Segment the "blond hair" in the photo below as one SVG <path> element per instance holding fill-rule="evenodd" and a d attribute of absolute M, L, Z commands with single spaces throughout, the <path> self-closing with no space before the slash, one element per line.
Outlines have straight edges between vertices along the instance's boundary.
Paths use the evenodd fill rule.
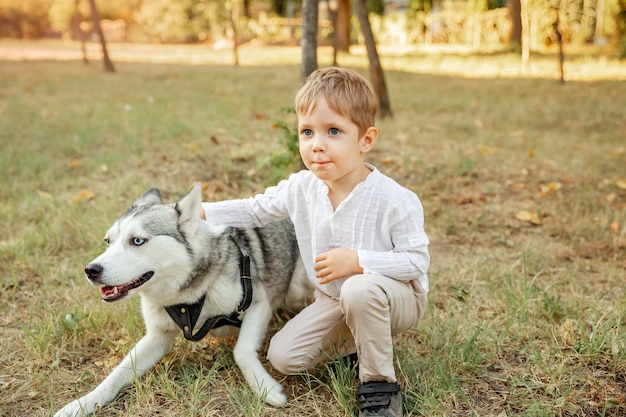
<path fill-rule="evenodd" d="M 308 76 L 305 83 L 299 91 L 295 99 L 296 114 L 307 114 L 315 109 L 316 101 L 320 95 L 325 98 L 330 108 L 335 112 L 351 120 L 359 128 L 359 135 L 363 135 L 368 128 L 375 125 L 375 118 L 378 106 L 376 95 L 367 80 L 355 72 L 347 69 L 332 67 L 316 70 Z"/>

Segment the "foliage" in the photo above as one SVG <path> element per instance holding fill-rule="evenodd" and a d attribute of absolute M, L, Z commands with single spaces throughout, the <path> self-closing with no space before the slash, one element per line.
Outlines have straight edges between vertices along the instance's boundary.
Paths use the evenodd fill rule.
<path fill-rule="evenodd" d="M 492 49 L 502 45 L 507 37 L 509 23 L 508 12 L 502 0 L 452 0 L 434 3 L 430 0 L 411 0 L 406 11 L 390 8 L 385 15 L 385 3 L 381 0 L 367 0 L 372 22 L 379 21 L 375 35 L 379 42 L 394 45 L 417 45 L 433 43 L 463 44 Z M 115 21 L 123 27 L 124 35 L 117 40 L 166 43 L 215 41 L 232 38 L 230 10 L 233 0 L 110 0 L 96 0 L 101 18 Z M 592 42 L 618 45 L 623 36 L 624 12 L 623 0 L 605 0 L 604 5 L 604 24 L 601 30 L 596 30 L 596 12 L 591 3 L 578 0 L 529 0 L 528 4 L 531 21 L 531 46 L 535 51 L 555 42 L 553 24 L 556 18 L 555 8 L 559 9 L 560 29 L 566 43 L 583 44 Z M 57 32 L 70 39 L 76 21 L 74 0 L 0 0 L 0 36 L 37 39 Z M 258 39 L 267 42 L 293 41 L 284 19 L 267 19 L 266 9 L 273 7 L 267 4 L 248 3 L 251 16 L 241 13 L 238 28 L 240 41 Z M 79 0 L 79 15 L 82 22 L 89 22 L 91 18 L 87 0 Z M 327 34 L 327 30 L 321 27 L 319 35 L 323 39 Z M 273 6 L 280 8 L 280 2 L 273 2 Z M 259 10 L 264 10 L 262 19 Z"/>
<path fill-rule="evenodd" d="M 49 9 L 49 18 L 52 29 L 59 32 L 68 32 L 76 22 L 76 9 L 75 0 L 52 0 Z M 96 0 L 96 5 L 98 12 L 99 18 L 114 20 L 119 19 L 130 23 L 134 18 L 133 16 L 139 2 L 139 0 Z M 82 21 L 91 21 L 91 10 L 88 0 L 80 0 L 78 7 L 79 16 Z"/>
<path fill-rule="evenodd" d="M 619 41 L 619 56 L 624 59 L 626 59 L 626 0 L 618 0 L 619 12 L 616 27 L 618 35 Z"/>
<path fill-rule="evenodd" d="M 275 124 L 282 134 L 278 140 L 279 148 L 262 158 L 259 164 L 259 170 L 266 172 L 268 171 L 272 173 L 265 181 L 267 185 L 272 185 L 287 177 L 290 172 L 294 172 L 303 168 L 303 165 L 300 157 L 298 144 L 299 138 L 296 121 L 291 116 L 295 115 L 295 109 L 292 107 L 282 107 L 280 111 L 288 116 L 287 120 L 283 119 L 278 119 Z"/>
<path fill-rule="evenodd" d="M 409 5 L 408 12 L 409 16 L 413 17 L 417 12 L 421 12 L 430 13 L 432 10 L 432 0 L 410 0 Z"/>
<path fill-rule="evenodd" d="M 379 15 L 383 15 L 385 11 L 385 4 L 384 0 L 365 0 L 365 3 L 367 10 L 371 13 Z"/>
<path fill-rule="evenodd" d="M 0 37 L 9 37 L 26 39 L 42 37 L 46 35 L 46 30 L 49 26 L 47 10 L 48 0 L 31 0 L 27 1 L 5 0 L 0 0 Z"/>
<path fill-rule="evenodd" d="M 144 0 L 135 16 L 136 22 L 147 39 L 157 40 L 161 42 L 187 42 L 211 39 L 211 29 L 219 21 L 228 22 L 228 18 L 219 2 L 214 2 L 207 0 L 181 0 L 174 2 L 167 0 Z"/>
<path fill-rule="evenodd" d="M 411 18 L 409 14 L 395 13 L 383 17 L 371 16 L 370 19 L 378 43 L 389 45 L 418 45 L 440 43 L 473 45 L 478 39 L 478 45 L 474 45 L 476 49 L 497 47 L 503 44 L 507 36 L 509 27 L 507 9 L 500 8 L 477 13 L 467 13 L 463 11 L 446 10 L 433 14 L 418 12 Z M 476 37 L 476 25 L 478 25 L 480 37 Z"/>

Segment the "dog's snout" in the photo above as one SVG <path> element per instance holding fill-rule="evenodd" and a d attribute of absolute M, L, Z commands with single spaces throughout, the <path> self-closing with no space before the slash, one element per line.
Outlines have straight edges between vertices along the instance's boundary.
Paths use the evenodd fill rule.
<path fill-rule="evenodd" d="M 91 263 L 93 264 L 89 264 L 85 269 L 85 272 L 88 278 L 89 279 L 93 281 L 97 281 L 100 277 L 103 271 L 103 269 L 102 265 L 95 263 Z"/>

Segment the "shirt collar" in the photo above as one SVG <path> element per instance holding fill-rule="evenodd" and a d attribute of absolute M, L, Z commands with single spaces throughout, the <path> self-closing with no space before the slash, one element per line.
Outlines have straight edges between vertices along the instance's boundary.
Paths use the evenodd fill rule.
<path fill-rule="evenodd" d="M 368 167 L 372 171 L 365 179 L 365 180 L 357 184 L 353 190 L 364 187 L 369 187 L 374 184 L 380 175 L 380 171 L 374 166 L 368 163 L 364 163 L 366 167 Z M 324 195 L 328 195 L 329 190 L 327 185 L 323 181 L 316 177 L 315 177 L 318 182 L 318 191 Z"/>

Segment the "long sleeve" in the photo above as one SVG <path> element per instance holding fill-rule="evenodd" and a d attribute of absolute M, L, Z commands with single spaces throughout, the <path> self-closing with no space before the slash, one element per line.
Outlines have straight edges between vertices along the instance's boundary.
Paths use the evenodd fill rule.
<path fill-rule="evenodd" d="M 383 275 L 400 280 L 417 280 L 424 289 L 428 291 L 428 278 L 427 273 L 429 265 L 428 238 L 424 230 L 423 208 L 417 196 L 371 166 L 372 171 L 365 181 L 357 185 L 349 196 L 334 210 L 330 203 L 327 186 L 309 171 L 301 171 L 291 175 L 288 179 L 252 198 L 202 204 L 208 223 L 240 227 L 261 227 L 272 221 L 290 218 L 294 225 L 302 259 L 311 283 L 330 296 L 338 296 L 343 280 L 337 280 L 325 285 L 319 285 L 314 268 L 314 260 L 317 255 L 337 246 L 358 250 L 359 261 L 365 272 Z"/>
<path fill-rule="evenodd" d="M 281 182 L 276 186 L 270 187 L 263 193 L 251 198 L 221 201 L 219 202 L 205 202 L 202 205 L 207 221 L 212 224 L 222 224 L 240 228 L 251 227 L 261 227 L 273 221 L 277 221 L 289 217 L 285 202 L 287 199 L 289 185 L 286 180 Z"/>
<path fill-rule="evenodd" d="M 380 208 L 381 214 L 377 219 L 379 223 L 378 240 L 382 243 L 369 245 L 367 241 L 363 241 L 363 245 L 358 251 L 359 262 L 365 273 L 384 275 L 398 280 L 407 281 L 417 279 L 427 292 L 428 290 L 428 279 L 427 274 L 430 263 L 430 256 L 428 250 L 429 241 L 423 227 L 423 209 L 417 197 L 407 192 L 395 204 L 391 203 Z"/>
<path fill-rule="evenodd" d="M 364 273 L 369 274 L 377 274 L 384 275 L 399 280 L 411 280 L 420 278 L 426 276 L 430 263 L 430 257 L 426 244 L 414 250 L 403 252 L 399 252 L 391 251 L 383 252 L 360 250 L 358 252 L 360 266 L 364 269 Z"/>

